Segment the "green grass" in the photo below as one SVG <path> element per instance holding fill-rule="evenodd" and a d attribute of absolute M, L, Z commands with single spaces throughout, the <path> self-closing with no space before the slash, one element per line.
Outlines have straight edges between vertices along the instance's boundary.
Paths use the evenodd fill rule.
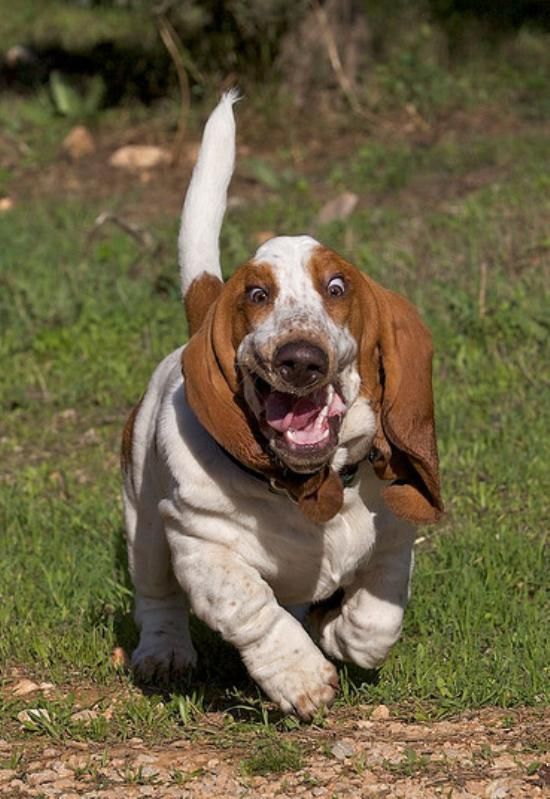
<path fill-rule="evenodd" d="M 223 257 L 228 271 L 250 253 L 257 230 L 291 233 L 310 231 L 355 261 L 387 286 L 402 291 L 420 307 L 435 336 L 435 380 L 443 485 L 449 516 L 418 545 L 412 598 L 401 639 L 378 674 L 343 666 L 341 706 L 384 701 L 418 718 L 483 706 L 541 705 L 547 701 L 548 655 L 545 632 L 545 534 L 549 521 L 548 462 L 548 314 L 547 310 L 549 181 L 541 167 L 550 154 L 545 135 L 534 126 L 514 133 L 450 136 L 430 146 L 369 139 L 347 158 L 327 159 L 322 175 L 309 182 L 286 173 L 284 193 L 264 193 L 264 200 L 229 213 L 223 236 Z M 118 438 L 128 407 L 138 398 L 159 358 L 186 339 L 186 325 L 179 301 L 174 260 L 176 221 L 159 218 L 151 228 L 163 247 L 156 256 L 144 255 L 122 231 L 106 228 L 93 240 L 88 235 L 98 210 L 93 201 L 71 204 L 56 196 L 26 204 L 0 216 L 1 410 L 0 453 L 4 466 L 0 492 L 0 674 L 16 665 L 35 678 L 54 681 L 67 695 L 46 701 L 33 698 L 6 701 L 0 711 L 0 722 L 10 735 L 21 735 L 15 716 L 24 707 L 46 707 L 50 719 L 33 718 L 22 734 L 80 737 L 100 741 L 135 736 L 165 740 L 184 731 L 193 736 L 206 725 L 204 711 L 221 708 L 227 715 L 217 740 L 245 738 L 249 750 L 241 768 L 250 775 L 296 767 L 294 747 L 271 737 L 270 731 L 292 728 L 262 701 L 235 654 L 212 633 L 195 624 L 201 666 L 185 686 L 173 686 L 166 696 L 140 694 L 110 663 L 115 644 L 131 649 L 136 639 L 123 543 L 117 462 Z M 363 195 L 351 219 L 320 227 L 314 222 L 321 198 L 351 185 Z M 102 708 L 118 695 L 114 718 L 107 724 L 100 718 L 87 725 L 70 720 L 81 683 L 97 685 Z M 468 182 L 472 171 L 491 169 L 480 184 Z M 402 768 L 415 770 L 421 766 L 411 755 Z"/>

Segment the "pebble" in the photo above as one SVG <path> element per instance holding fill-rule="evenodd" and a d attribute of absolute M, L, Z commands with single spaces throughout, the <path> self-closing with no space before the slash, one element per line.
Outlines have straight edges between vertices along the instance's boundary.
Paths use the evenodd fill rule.
<path fill-rule="evenodd" d="M 99 712 L 94 710 L 88 709 L 83 709 L 83 710 L 73 713 L 70 718 L 71 722 L 76 722 L 89 723 L 95 719 L 99 717 Z"/>
<path fill-rule="evenodd" d="M 354 754 L 355 749 L 353 745 L 346 740 L 342 739 L 342 740 L 336 742 L 331 748 L 331 752 L 334 757 L 339 760 L 344 760 L 350 757 Z"/>
<path fill-rule="evenodd" d="M 58 776 L 56 772 L 51 769 L 47 769 L 45 770 L 28 774 L 26 778 L 29 783 L 35 785 L 39 785 L 48 782 L 52 782 L 56 780 Z"/>
<path fill-rule="evenodd" d="M 77 125 L 71 129 L 63 141 L 62 146 L 63 149 L 71 159 L 78 160 L 86 156 L 91 154 L 95 151 L 96 147 L 94 139 L 91 133 L 85 126 Z"/>
<path fill-rule="evenodd" d="M 354 211 L 359 199 L 358 195 L 352 192 L 346 191 L 326 203 L 319 211 L 317 218 L 318 224 L 326 224 L 338 220 L 344 220 L 350 216 Z"/>
<path fill-rule="evenodd" d="M 374 708 L 371 714 L 370 719 L 376 721 L 387 720 L 390 716 L 390 712 L 388 706 L 381 704 Z"/>
<path fill-rule="evenodd" d="M 42 708 L 32 708 L 30 709 L 21 711 L 17 715 L 18 721 L 22 724 L 29 722 L 35 721 L 41 718 L 47 721 L 51 721 L 50 715 L 46 709 Z"/>
<path fill-rule="evenodd" d="M 119 168 L 137 171 L 145 169 L 150 169 L 161 165 L 170 163 L 171 159 L 170 153 L 165 149 L 157 146 L 149 145 L 129 145 L 117 149 L 112 155 L 109 160 L 109 165 Z"/>
<path fill-rule="evenodd" d="M 36 691 L 40 690 L 38 684 L 30 680 L 26 679 L 23 679 L 16 683 L 13 687 L 12 691 L 14 696 L 25 696 Z"/>

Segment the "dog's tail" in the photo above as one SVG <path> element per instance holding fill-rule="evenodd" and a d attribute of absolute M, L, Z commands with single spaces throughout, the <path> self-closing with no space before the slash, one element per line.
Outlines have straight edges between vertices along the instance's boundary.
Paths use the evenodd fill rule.
<path fill-rule="evenodd" d="M 209 118 L 205 127 L 198 157 L 187 192 L 182 212 L 178 246 L 182 295 L 184 299 L 191 328 L 198 326 L 190 319 L 197 311 L 195 323 L 199 323 L 206 309 L 190 308 L 187 293 L 192 283 L 198 278 L 204 277 L 207 284 L 217 283 L 222 280 L 219 247 L 219 238 L 227 201 L 227 191 L 234 168 L 235 156 L 235 123 L 232 106 L 239 98 L 238 91 L 234 89 L 225 93 Z"/>

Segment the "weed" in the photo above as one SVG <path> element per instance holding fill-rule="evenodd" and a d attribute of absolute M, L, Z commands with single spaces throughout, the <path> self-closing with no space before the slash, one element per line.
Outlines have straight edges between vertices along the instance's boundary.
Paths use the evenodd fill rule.
<path fill-rule="evenodd" d="M 130 785 L 154 785 L 158 783 L 159 779 L 158 773 L 153 771 L 148 767 L 140 765 L 139 767 L 133 768 L 128 767 L 120 774 L 124 781 L 124 782 Z"/>
<path fill-rule="evenodd" d="M 0 769 L 7 769 L 12 770 L 17 772 L 22 764 L 24 755 L 21 750 L 16 749 L 10 753 L 7 757 L 0 758 Z"/>
<path fill-rule="evenodd" d="M 420 772 L 426 771 L 429 766 L 430 762 L 429 758 L 423 755 L 419 755 L 415 750 L 408 748 L 405 749 L 403 758 L 398 762 L 391 762 L 387 760 L 382 761 L 384 768 L 394 774 L 410 777 Z"/>
<path fill-rule="evenodd" d="M 177 769 L 173 770 L 170 775 L 171 780 L 177 785 L 183 785 L 194 780 L 199 777 L 204 773 L 204 769 L 198 768 L 189 772 L 185 772 L 181 770 Z"/>
<path fill-rule="evenodd" d="M 198 719 L 205 711 L 204 703 L 205 699 L 203 691 L 193 691 L 190 696 L 185 696 L 177 695 L 172 697 L 170 705 L 174 707 L 181 721 L 185 726 L 191 723 L 191 721 Z"/>
<path fill-rule="evenodd" d="M 266 735 L 253 743 L 253 753 L 241 761 L 241 769 L 243 773 L 251 776 L 282 773 L 286 771 L 295 771 L 302 767 L 302 755 L 298 747 L 295 743 L 277 737 L 273 735 Z"/>

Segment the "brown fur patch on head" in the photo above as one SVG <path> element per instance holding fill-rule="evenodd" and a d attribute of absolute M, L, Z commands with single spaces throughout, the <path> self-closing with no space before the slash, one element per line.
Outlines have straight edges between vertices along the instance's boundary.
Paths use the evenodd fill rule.
<path fill-rule="evenodd" d="M 320 247 L 315 250 L 309 265 L 327 311 L 337 323 L 347 325 L 358 343 L 358 366 L 361 378 L 361 393 L 368 398 L 378 418 L 378 429 L 373 443 L 376 450 L 374 464 L 375 471 L 381 479 L 396 481 L 384 490 L 385 501 L 397 515 L 416 523 L 436 522 L 443 510 L 440 488 L 438 458 L 435 431 L 431 370 L 432 352 L 431 336 L 414 307 L 405 298 L 384 288 L 327 248 Z M 347 288 L 342 296 L 334 298 L 327 294 L 326 287 L 330 278 L 341 274 Z"/>
<path fill-rule="evenodd" d="M 276 294 L 276 286 L 270 267 L 265 264 L 246 263 L 232 276 L 210 308 L 203 323 L 191 338 L 182 355 L 182 363 L 187 399 L 201 423 L 222 447 L 238 459 L 249 465 L 255 464 L 260 471 L 269 467 L 270 461 L 259 442 L 255 421 L 243 400 L 236 360 L 237 349 L 245 336 L 269 313 Z M 256 286 L 265 288 L 269 293 L 269 301 L 264 304 L 257 304 L 250 301 L 246 290 Z"/>
<path fill-rule="evenodd" d="M 203 322 L 209 309 L 219 296 L 223 288 L 223 282 L 215 276 L 205 272 L 196 279 L 192 281 L 184 297 L 184 305 L 188 322 L 189 334 L 191 336 L 197 331 Z"/>

